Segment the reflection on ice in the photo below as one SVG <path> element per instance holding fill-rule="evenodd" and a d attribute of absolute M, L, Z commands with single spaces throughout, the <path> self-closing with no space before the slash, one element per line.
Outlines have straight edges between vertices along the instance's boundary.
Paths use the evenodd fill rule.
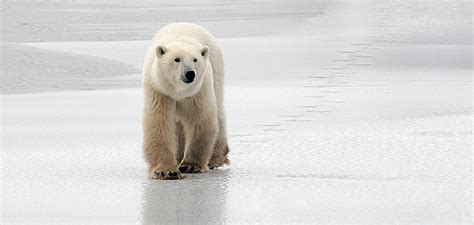
<path fill-rule="evenodd" d="M 231 173 L 229 169 L 223 170 L 222 169 L 211 171 L 207 174 L 193 174 L 187 175 L 186 179 L 168 182 L 156 180 L 148 180 L 143 184 L 142 209 L 142 223 L 146 225 L 154 223 L 159 224 L 182 224 L 186 223 L 199 224 L 224 224 L 226 221 L 226 200 Z"/>

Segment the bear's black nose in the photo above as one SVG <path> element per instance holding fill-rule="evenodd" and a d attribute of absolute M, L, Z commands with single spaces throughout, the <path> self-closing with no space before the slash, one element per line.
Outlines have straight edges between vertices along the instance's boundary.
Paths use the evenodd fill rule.
<path fill-rule="evenodd" d="M 195 77 L 195 72 L 193 71 L 187 71 L 185 74 L 185 78 L 187 78 L 183 81 L 186 83 L 190 83 L 193 82 L 193 81 Z"/>

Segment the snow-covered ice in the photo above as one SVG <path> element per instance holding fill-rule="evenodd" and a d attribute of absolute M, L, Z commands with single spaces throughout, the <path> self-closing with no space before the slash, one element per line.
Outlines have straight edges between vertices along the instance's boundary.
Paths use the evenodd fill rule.
<path fill-rule="evenodd" d="M 5 22 L 2 47 L 2 123 L 1 199 L 2 224 L 69 223 L 157 224 L 290 223 L 409 224 L 468 224 L 472 222 L 472 19 L 472 3 L 468 1 L 295 1 L 271 1 L 256 4 L 243 1 L 227 2 L 214 6 L 210 3 L 170 2 L 151 7 L 155 2 L 146 1 L 139 6 L 125 1 L 111 8 L 108 2 L 82 1 L 60 5 L 48 3 L 34 10 L 29 3 L 6 3 L 1 12 Z M 179 181 L 148 180 L 141 148 L 141 123 L 142 93 L 140 87 L 140 69 L 150 37 L 161 24 L 175 20 L 191 20 L 202 15 L 200 22 L 216 34 L 224 49 L 227 81 L 225 101 L 227 113 L 232 165 L 204 174 L 192 174 Z M 67 27 L 61 19 L 54 25 L 45 22 L 69 14 L 76 23 Z M 13 26 L 15 19 L 25 25 L 52 31 L 23 29 Z M 44 15 L 41 22 L 29 21 L 29 16 Z M 153 14 L 159 11 L 166 12 L 154 23 Z M 32 12 L 14 16 L 21 8 Z M 177 17 L 171 15 L 178 10 L 188 12 Z M 201 9 L 211 9 L 209 14 L 196 14 Z M 32 60 L 33 65 L 12 69 Z M 91 22 L 85 15 L 102 20 Z"/>

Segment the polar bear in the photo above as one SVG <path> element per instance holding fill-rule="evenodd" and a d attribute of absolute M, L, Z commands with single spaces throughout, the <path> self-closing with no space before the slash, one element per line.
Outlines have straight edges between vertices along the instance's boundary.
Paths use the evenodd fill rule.
<path fill-rule="evenodd" d="M 229 163 L 227 156 L 229 151 L 226 132 L 226 122 L 223 101 L 223 95 L 224 75 L 223 60 L 220 48 L 215 37 L 204 28 L 196 24 L 184 23 L 172 23 L 162 28 L 155 34 L 152 44 L 147 53 L 144 64 L 143 73 L 144 106 L 143 119 L 143 147 L 148 164 L 150 177 L 154 179 L 183 179 L 182 173 L 200 173 Z"/>

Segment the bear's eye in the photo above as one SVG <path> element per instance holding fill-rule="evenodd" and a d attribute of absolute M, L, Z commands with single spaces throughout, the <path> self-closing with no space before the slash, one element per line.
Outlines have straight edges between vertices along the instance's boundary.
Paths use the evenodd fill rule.
<path fill-rule="evenodd" d="M 174 61 L 176 62 L 180 62 L 180 58 L 175 58 Z"/>
<path fill-rule="evenodd" d="M 193 62 L 197 62 L 198 60 L 195 58 L 194 57 Z"/>

